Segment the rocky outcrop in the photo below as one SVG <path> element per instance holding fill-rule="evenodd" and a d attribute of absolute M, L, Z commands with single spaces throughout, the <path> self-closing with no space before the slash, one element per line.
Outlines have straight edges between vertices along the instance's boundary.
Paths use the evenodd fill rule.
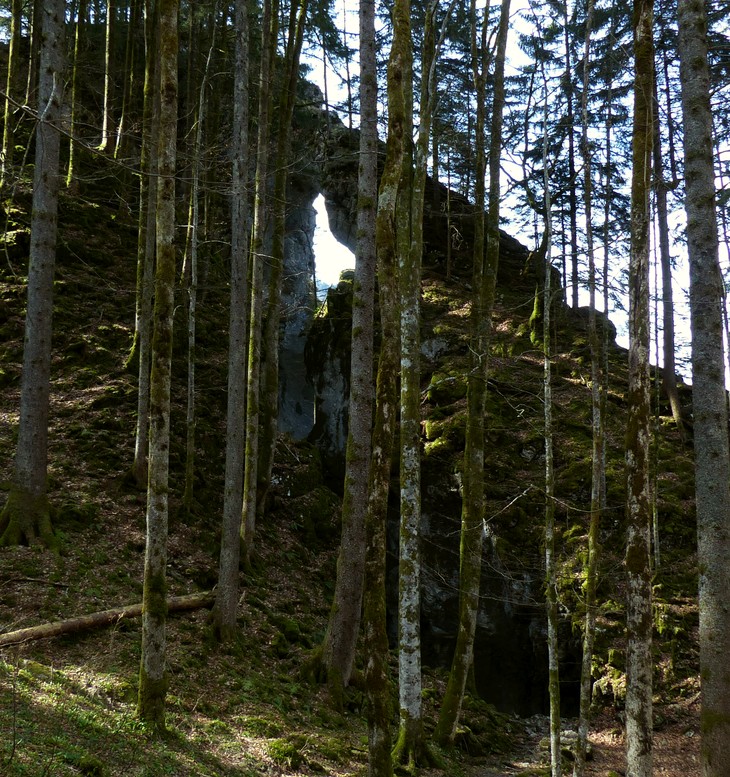
<path fill-rule="evenodd" d="M 446 201 L 446 187 L 429 182 L 424 224 L 424 276 L 441 279 L 432 294 L 445 299 L 424 304 L 422 339 L 426 441 L 423 483 L 423 567 L 422 618 L 424 659 L 431 664 L 449 666 L 457 628 L 459 579 L 460 470 L 463 445 L 465 377 L 468 366 L 468 329 L 465 325 L 471 275 L 474 209 L 463 197 L 451 192 L 452 226 L 451 235 L 441 205 Z M 297 294 L 310 294 L 310 286 L 297 285 L 296 279 L 312 277 L 310 210 L 317 193 L 324 193 L 331 231 L 347 248 L 355 249 L 358 136 L 335 123 L 328 143 L 315 133 L 307 134 L 307 168 L 293 175 L 289 218 L 299 237 L 287 242 L 287 277 L 290 283 L 285 309 L 293 311 L 282 339 L 282 364 L 289 363 L 282 384 L 283 428 L 308 439 L 318 447 L 329 486 L 340 491 L 344 472 L 349 385 L 352 279 L 348 274 L 328 294 L 324 306 L 308 319 L 312 305 Z M 504 512 L 503 519 L 487 526 L 482 579 L 482 594 L 475 649 L 475 679 L 482 696 L 504 710 L 529 715 L 547 710 L 547 666 L 539 530 L 543 502 L 535 496 Z M 544 271 L 527 248 L 506 233 L 500 233 L 499 299 L 518 311 L 513 331 L 495 333 L 495 345 L 511 353 L 531 348 L 528 323 L 536 288 Z M 540 482 L 542 466 L 536 453 L 527 459 L 522 453 L 540 446 L 520 442 L 528 425 L 520 410 L 496 444 L 510 445 L 531 468 L 525 476 Z M 390 519 L 388 588 L 390 633 L 394 641 L 397 591 L 398 519 L 395 508 Z M 505 549 L 524 542 L 523 557 L 529 560 L 519 572 L 505 562 Z M 445 283 L 445 247 L 453 235 L 451 278 Z M 501 485 L 498 471 L 489 474 L 493 498 Z M 306 362 L 307 386 L 303 382 L 302 360 Z M 313 416 L 309 404 L 310 390 L 313 395 Z M 300 349 L 306 332 L 306 348 Z M 394 477 L 393 494 L 399 486 Z M 563 311 L 562 299 L 555 303 Z"/>
<path fill-rule="evenodd" d="M 337 490 L 341 490 L 344 474 L 350 376 L 350 351 L 352 316 L 352 290 L 353 272 L 343 273 L 337 286 L 329 289 L 326 300 L 315 317 L 308 336 L 305 355 L 308 379 L 313 387 L 316 399 L 314 424 L 308 438 L 320 451 L 328 482 Z"/>
<path fill-rule="evenodd" d="M 313 241 L 316 223 L 316 215 L 312 204 L 319 193 L 315 179 L 309 176 L 300 175 L 292 177 L 288 190 L 288 203 L 286 220 L 285 261 L 282 289 L 282 316 L 280 337 L 279 382 L 279 430 L 289 434 L 295 439 L 306 439 L 314 425 L 315 405 L 313 386 L 307 376 L 304 355 L 307 339 L 317 305 L 314 280 L 315 264 Z"/>

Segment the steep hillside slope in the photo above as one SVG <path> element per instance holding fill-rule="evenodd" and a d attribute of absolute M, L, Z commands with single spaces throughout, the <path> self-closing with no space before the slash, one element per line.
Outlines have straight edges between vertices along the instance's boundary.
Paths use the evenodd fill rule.
<path fill-rule="evenodd" d="M 254 574 L 243 581 L 239 642 L 221 652 L 208 638 L 205 611 L 171 618 L 169 640 L 171 738 L 161 743 L 148 740 L 134 717 L 140 624 L 130 619 L 111 628 L 0 651 L 1 773 L 24 775 L 147 775 L 360 774 L 366 760 L 363 697 L 354 689 L 344 715 L 330 710 L 320 692 L 299 676 L 309 650 L 322 638 L 334 579 L 338 529 L 338 496 L 326 486 L 318 452 L 310 445 L 281 438 L 269 511 L 260 527 L 260 557 Z M 113 205 L 63 198 L 57 274 L 52 377 L 49 490 L 62 549 L 58 558 L 38 548 L 0 548 L 0 632 L 140 601 L 144 545 L 145 497 L 124 481 L 133 453 L 135 375 L 125 367 L 133 327 L 136 229 L 124 211 Z M 530 340 L 533 283 L 520 273 L 519 263 L 505 262 L 500 280 L 489 409 L 488 499 L 490 519 L 480 643 L 475 674 L 479 691 L 500 708 L 532 715 L 528 724 L 473 699 L 468 703 L 466 746 L 482 760 L 479 774 L 539 774 L 545 754 L 539 750 L 545 691 L 533 666 L 541 663 L 542 361 Z M 444 688 L 444 669 L 453 633 L 454 571 L 458 562 L 459 476 L 463 431 L 469 282 L 466 257 L 448 282 L 436 257 L 424 275 L 424 341 L 431 344 L 424 367 L 425 654 L 430 665 L 425 693 L 430 721 Z M 179 510 L 184 463 L 184 337 L 175 344 L 169 583 L 171 595 L 207 590 L 215 583 L 224 451 L 226 280 L 225 256 L 211 255 L 202 294 L 197 377 L 200 415 L 195 510 L 188 516 Z M 667 419 L 659 416 L 656 446 L 662 564 L 656 578 L 658 713 L 673 741 L 664 750 L 674 758 L 677 732 L 695 731 L 696 675 L 691 461 Z M 556 329 L 555 390 L 558 513 L 562 570 L 566 698 L 575 679 L 575 649 L 590 468 L 590 420 L 585 315 L 565 309 Z M 625 406 L 625 367 L 622 351 L 613 349 L 611 359 L 609 506 L 603 525 L 602 606 L 596 673 L 605 726 L 594 768 L 599 775 L 620 764 L 618 713 L 622 697 L 622 422 Z M 0 485 L 8 489 L 17 423 L 29 209 L 29 192 L 19 191 L 10 210 L 0 269 Z M 449 774 L 474 765 L 460 755 L 450 762 Z M 533 677 L 515 693 L 514 678 L 520 673 Z M 182 334 L 184 301 L 181 294 L 177 326 Z M 689 736 L 681 754 L 692 754 Z"/>

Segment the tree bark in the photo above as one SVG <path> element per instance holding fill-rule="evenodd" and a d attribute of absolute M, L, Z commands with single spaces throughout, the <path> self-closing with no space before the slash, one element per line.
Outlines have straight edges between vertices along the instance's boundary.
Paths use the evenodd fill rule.
<path fill-rule="evenodd" d="M 195 113 L 195 136 L 193 150 L 187 247 L 188 251 L 184 265 L 189 266 L 188 271 L 183 270 L 182 276 L 187 278 L 188 309 L 187 313 L 188 359 L 186 425 L 186 442 L 185 475 L 183 498 L 183 506 L 189 515 L 193 508 L 195 472 L 195 434 L 197 421 L 195 396 L 196 340 L 197 307 L 198 295 L 198 255 L 200 227 L 200 186 L 202 158 L 205 152 L 203 147 L 207 100 L 207 92 L 210 76 L 212 58 L 216 43 L 216 15 L 215 7 L 211 15 L 211 41 L 204 67 L 199 89 L 197 109 Z"/>
<path fill-rule="evenodd" d="M 0 647 L 4 647 L 99 628 L 113 626 L 124 620 L 141 616 L 143 612 L 143 603 L 138 603 L 55 622 L 38 625 L 0 634 Z M 168 612 L 183 612 L 212 606 L 214 599 L 214 592 L 209 591 L 200 593 L 168 598 Z"/>
<path fill-rule="evenodd" d="M 426 157 L 421 134 L 425 127 L 429 135 L 431 106 L 428 97 L 428 74 L 434 46 L 433 19 L 435 8 L 432 3 L 427 6 L 424 29 L 421 127 L 419 131 L 419 159 L 413 160 L 413 45 L 410 22 L 411 0 L 396 0 L 393 11 L 393 56 L 397 57 L 400 81 L 397 89 L 389 89 L 388 109 L 403 128 L 403 149 L 396 212 L 396 245 L 398 270 L 400 342 L 400 507 L 398 619 L 399 731 L 393 754 L 393 760 L 412 769 L 428 761 L 423 729 L 421 688 L 420 599 L 420 524 L 421 514 L 420 449 L 420 268 L 422 252 L 422 220 Z"/>
<path fill-rule="evenodd" d="M 594 1 L 588 0 L 586 11 L 583 69 L 583 90 L 581 107 L 582 125 L 581 153 L 583 158 L 585 223 L 589 284 L 589 336 L 591 352 L 592 455 L 591 496 L 588 536 L 588 551 L 584 572 L 585 615 L 583 628 L 578 731 L 573 772 L 574 777 L 582 777 L 584 772 L 588 745 L 588 733 L 592 695 L 592 662 L 594 649 L 596 616 L 596 593 L 600 535 L 599 534 L 602 486 L 605 470 L 604 443 L 604 421 L 602 395 L 602 341 L 598 336 L 596 310 L 596 271 L 592 220 L 593 216 L 592 205 L 593 191 L 591 150 L 589 139 L 589 122 L 588 99 L 590 83 L 591 41 L 593 26 Z"/>
<path fill-rule="evenodd" d="M 157 734 L 165 731 L 165 699 L 167 688 L 165 629 L 167 609 L 166 590 L 169 472 L 171 365 L 173 327 L 175 264 L 175 188 L 177 109 L 178 0 L 160 0 L 159 22 L 160 102 L 159 126 L 156 235 L 157 263 L 155 278 L 154 327 L 151 353 L 149 466 L 147 501 L 147 534 L 144 571 L 142 649 L 139 678 L 138 715 Z"/>
<path fill-rule="evenodd" d="M 662 384 L 681 438 L 685 438 L 684 422 L 677 384 L 675 357 L 674 297 L 672 278 L 672 267 L 670 251 L 669 222 L 667 195 L 668 187 L 663 168 L 660 124 L 657 119 L 654 123 L 653 154 L 653 187 L 655 195 L 659 240 L 659 253 L 662 281 L 661 305 L 662 309 L 662 351 L 663 357 Z M 658 96 L 655 76 L 653 88 L 653 97 L 656 115 L 658 115 Z"/>
<path fill-rule="evenodd" d="M 389 777 L 393 774 L 390 726 L 391 712 L 385 601 L 386 526 L 397 409 L 397 376 L 400 352 L 397 253 L 398 194 L 401 183 L 406 153 L 404 133 L 411 130 L 404 126 L 402 83 L 404 75 L 402 41 L 391 48 L 388 64 L 387 83 L 389 112 L 385 162 L 379 189 L 376 229 L 381 332 L 381 340 L 376 389 L 376 409 L 373 434 L 366 535 L 367 549 L 365 575 L 364 618 L 366 664 L 365 677 L 368 699 L 368 772 L 371 777 Z"/>
<path fill-rule="evenodd" d="M 649 362 L 650 335 L 649 276 L 649 197 L 653 130 L 652 126 L 653 80 L 652 0 L 635 0 L 633 21 L 635 68 L 633 137 L 632 142 L 631 239 L 629 278 L 629 366 L 628 417 L 626 435 L 627 493 L 627 546 L 625 563 L 628 587 L 627 620 L 627 651 L 626 740 L 627 768 L 632 777 L 652 777 L 652 624 L 650 538 L 652 517 L 651 502 L 649 448 L 651 416 Z"/>
<path fill-rule="evenodd" d="M 269 148 L 271 131 L 272 85 L 278 28 L 279 0 L 265 0 L 262 21 L 262 51 L 260 67 L 257 150 L 253 233 L 252 237 L 250 281 L 251 289 L 247 382 L 245 464 L 242 515 L 242 550 L 244 568 L 250 568 L 253 551 L 256 520 L 259 446 L 261 353 L 263 298 L 263 264 L 265 260 L 265 236 L 268 200 L 267 192 L 269 169 Z"/>
<path fill-rule="evenodd" d="M 113 71 L 113 49 L 115 28 L 116 0 L 107 0 L 106 19 L 105 51 L 104 86 L 102 124 L 101 140 L 98 149 L 104 153 L 108 150 L 110 140 L 113 134 L 112 102 L 114 86 Z"/>
<path fill-rule="evenodd" d="M 726 773 L 730 762 L 730 676 L 727 670 L 727 649 L 730 642 L 730 619 L 727 606 L 727 582 L 730 569 L 730 461 L 723 350 L 723 286 L 719 262 L 709 73 L 706 8 L 700 0 L 680 0 L 678 7 L 680 70 L 684 127 L 685 176 L 688 250 L 690 266 L 690 304 L 691 308 L 696 501 L 698 532 L 700 647 L 700 669 L 702 696 L 701 723 L 701 765 L 703 777 L 720 777 Z"/>
<path fill-rule="evenodd" d="M 29 107 L 33 108 L 37 106 L 38 91 L 39 63 L 41 47 L 44 6 L 43 0 L 32 0 L 31 7 L 29 10 L 30 22 L 30 51 L 25 102 Z"/>
<path fill-rule="evenodd" d="M 262 517 L 269 487 L 274 459 L 278 426 L 279 388 L 279 340 L 286 231 L 286 207 L 289 161 L 291 154 L 291 128 L 299 70 L 299 62 L 307 16 L 308 0 L 302 0 L 291 4 L 286 50 L 283 69 L 283 80 L 278 108 L 278 128 L 273 197 L 273 231 L 271 245 L 268 297 L 262 332 L 262 364 L 260 396 L 260 437 L 256 495 L 257 515 Z"/>
<path fill-rule="evenodd" d="M 20 69 L 19 64 L 22 22 L 22 0 L 12 0 L 11 15 L 10 38 L 8 52 L 6 90 L 3 129 L 2 154 L 2 166 L 0 186 L 5 186 L 8 182 L 8 174 L 13 165 L 14 145 L 14 102 L 20 102 L 21 97 L 19 79 Z"/>
<path fill-rule="evenodd" d="M 48 0 L 43 6 L 43 25 L 39 90 L 40 119 L 37 125 L 27 300 L 20 407 L 20 417 L 13 484 L 0 518 L 0 546 L 39 542 L 55 550 L 59 545 L 52 528 L 46 490 L 53 298 L 53 288 L 57 235 L 60 143 L 58 127 L 63 100 L 64 18 L 65 3 L 61 0 Z"/>
<path fill-rule="evenodd" d="M 468 415 L 464 461 L 464 473 L 461 538 L 459 626 L 452 666 L 435 733 L 436 740 L 442 743 L 453 743 L 473 653 L 473 646 L 479 602 L 484 521 L 484 426 L 492 313 L 494 306 L 496 281 L 499 259 L 499 230 L 500 168 L 502 144 L 502 118 L 505 100 L 504 83 L 504 69 L 509 28 L 510 0 L 502 0 L 493 80 L 494 84 L 489 154 L 489 195 L 486 223 L 480 215 L 484 213 L 485 135 L 485 115 L 484 111 L 488 55 L 486 27 L 487 7 L 479 47 L 477 43 L 476 20 L 476 3 L 472 1 L 472 66 L 477 97 L 475 199 L 474 276 L 475 297 L 471 314 L 472 366 L 468 377 L 467 392 Z"/>
<path fill-rule="evenodd" d="M 231 262 L 226 453 L 224 497 L 218 585 L 213 616 L 214 631 L 223 642 L 231 639 L 235 630 L 238 600 L 241 511 L 242 504 L 245 433 L 246 370 L 248 297 L 247 293 L 249 214 L 247 192 L 249 117 L 248 103 L 249 41 L 247 6 L 245 0 L 236 0 L 234 14 L 235 46 L 235 67 L 233 105 L 233 151 L 231 205 Z"/>
<path fill-rule="evenodd" d="M 361 618 L 366 547 L 365 540 L 365 517 L 367 509 L 373 411 L 374 300 L 376 259 L 375 230 L 378 179 L 377 84 L 375 30 L 375 10 L 373 0 L 360 0 L 360 145 L 358 181 L 357 237 L 352 319 L 349 417 L 342 513 L 342 534 L 337 566 L 336 585 L 327 630 L 321 650 L 321 658 L 331 696 L 338 700 L 351 677 Z"/>
<path fill-rule="evenodd" d="M 73 56 L 73 66 L 71 80 L 70 111 L 70 127 L 69 131 L 70 139 L 68 164 L 66 180 L 66 188 L 73 194 L 78 193 L 78 182 L 77 171 L 80 146 L 77 136 L 77 121 L 79 104 L 80 100 L 78 95 L 80 71 L 84 68 L 81 62 L 83 50 L 85 46 L 85 31 L 88 0 L 79 0 L 75 31 L 75 38 Z"/>
<path fill-rule="evenodd" d="M 127 128 L 130 123 L 130 117 L 137 78 L 136 69 L 136 44 L 140 14 L 147 0 L 130 0 L 128 27 L 125 50 L 124 71 L 125 76 L 122 91 L 121 105 L 114 144 L 114 159 L 124 157 L 128 143 L 127 136 Z"/>
<path fill-rule="evenodd" d="M 555 506 L 554 495 L 555 487 L 553 442 L 551 337 L 552 277 L 551 249 L 552 245 L 552 207 L 550 191 L 548 144 L 547 130 L 549 115 L 548 84 L 545 80 L 544 129 L 542 154 L 544 185 L 545 234 L 543 240 L 544 247 L 543 324 L 542 336 L 544 375 L 544 436 L 545 458 L 545 576 L 547 628 L 550 747 L 552 777 L 561 777 L 562 771 L 559 659 L 558 630 L 559 623 L 555 537 Z"/>
<path fill-rule="evenodd" d="M 150 382 L 150 359 L 155 260 L 158 153 L 157 143 L 159 118 L 157 81 L 159 77 L 157 51 L 157 37 L 159 4 L 151 0 L 145 0 L 145 65 L 142 143 L 140 158 L 140 184 L 138 226 L 135 328 L 135 338 L 127 364 L 133 364 L 136 356 L 138 364 L 138 388 L 134 459 L 130 474 L 137 487 L 141 489 L 147 486 L 149 435 Z"/>

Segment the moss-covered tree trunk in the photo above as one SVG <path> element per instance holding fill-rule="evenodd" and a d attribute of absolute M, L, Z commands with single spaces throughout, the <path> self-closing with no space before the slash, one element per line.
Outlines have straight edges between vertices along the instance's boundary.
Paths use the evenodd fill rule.
<path fill-rule="evenodd" d="M 234 635 L 237 613 L 240 548 L 240 535 L 245 437 L 245 421 L 247 322 L 248 300 L 247 296 L 249 215 L 247 191 L 248 165 L 249 110 L 248 106 L 249 40 L 247 6 L 246 0 L 236 0 L 234 12 L 235 56 L 233 91 L 231 206 L 231 248 L 228 377 L 225 479 L 218 583 L 213 614 L 213 623 L 216 634 L 224 642 Z"/>
<path fill-rule="evenodd" d="M 601 395 L 602 379 L 602 341 L 598 336 L 596 314 L 596 273 L 592 216 L 592 159 L 589 138 L 589 121 L 588 100 L 590 81 L 591 45 L 594 5 L 593 0 L 588 0 L 586 10 L 583 67 L 583 91 L 581 103 L 581 118 L 582 128 L 581 151 L 583 163 L 586 248 L 589 274 L 589 336 L 591 352 L 592 453 L 591 496 L 588 536 L 588 551 L 584 571 L 584 590 L 585 612 L 582 640 L 582 652 L 579 703 L 578 738 L 574 752 L 575 756 L 573 772 L 574 777 L 582 777 L 585 768 L 588 740 L 588 732 L 592 694 L 592 665 L 595 637 L 596 613 L 596 590 L 599 548 L 599 533 L 602 485 L 605 474 L 603 404 Z"/>
<path fill-rule="evenodd" d="M 410 128 L 405 126 L 403 89 L 405 44 L 402 37 L 394 38 L 388 63 L 387 84 L 389 112 L 385 162 L 379 189 L 376 231 L 381 331 L 381 339 L 376 388 L 376 409 L 374 422 L 366 531 L 367 548 L 365 574 L 364 615 L 365 679 L 368 698 L 368 773 L 373 777 L 390 777 L 393 772 L 391 752 L 391 715 L 390 684 L 388 676 L 388 643 L 386 630 L 385 585 L 386 531 L 393 451 L 398 404 L 397 379 L 400 355 L 399 326 L 399 300 L 397 271 L 398 253 L 398 198 L 402 180 L 406 150 L 405 132 L 410 132 Z"/>
<path fill-rule="evenodd" d="M 171 368 L 174 302 L 175 258 L 175 184 L 177 117 L 178 0 L 159 0 L 159 60 L 160 64 L 158 150 L 159 158 L 156 230 L 157 263 L 155 277 L 155 297 L 153 318 L 152 361 L 150 392 L 150 431 L 147 503 L 147 532 L 144 570 L 142 636 L 138 702 L 138 716 L 155 732 L 159 733 L 165 730 L 165 699 L 167 687 L 165 626 L 167 613 L 166 580 L 168 522 Z"/>
<path fill-rule="evenodd" d="M 37 125 L 30 250 L 27 289 L 27 301 L 20 406 L 20 415 L 13 484 L 0 518 L 0 546 L 40 542 L 53 549 L 58 545 L 52 529 L 46 489 L 53 297 L 53 287 L 57 234 L 60 144 L 59 122 L 63 100 L 64 30 L 64 3 L 60 0 L 48 0 L 43 7 L 43 44 L 41 50 L 41 76 L 38 95 L 42 119 Z"/>
<path fill-rule="evenodd" d="M 627 488 L 627 535 L 626 566 L 628 594 L 627 609 L 627 642 L 626 747 L 628 772 L 637 777 L 649 777 L 652 773 L 652 627 L 650 533 L 652 516 L 650 486 L 650 423 L 651 419 L 649 366 L 650 329 L 649 283 L 649 195 L 651 176 L 653 81 L 652 0 L 635 0 L 633 17 L 635 68 L 632 152 L 631 239 L 629 278 L 629 380 L 626 440 Z"/>
<path fill-rule="evenodd" d="M 486 224 L 483 217 L 485 197 L 484 179 L 486 167 L 485 134 L 486 75 L 488 58 L 486 18 L 478 39 L 476 1 L 471 1 L 471 40 L 472 66 L 477 100 L 476 141 L 474 268 L 475 297 L 472 306 L 471 320 L 472 364 L 467 383 L 467 400 L 468 410 L 464 464 L 460 562 L 460 585 L 459 626 L 451 670 L 435 733 L 436 740 L 444 744 L 453 743 L 469 671 L 473 657 L 473 646 L 479 602 L 484 514 L 484 429 L 488 368 L 488 358 L 499 256 L 499 213 L 500 165 L 502 145 L 502 119 L 505 99 L 504 84 L 504 68 L 509 27 L 510 0 L 502 0 L 493 79 L 494 87 L 489 154 L 489 195 Z"/>
<path fill-rule="evenodd" d="M 251 242 L 250 303 L 246 410 L 246 427 L 245 460 L 242 517 L 242 543 L 243 563 L 246 568 L 250 567 L 253 552 L 256 521 L 259 448 L 261 354 L 263 299 L 263 266 L 266 259 L 265 240 L 268 200 L 267 190 L 269 173 L 269 148 L 271 132 L 272 87 L 278 30 L 279 0 L 265 0 L 262 21 L 262 50 L 260 66 L 257 149 L 255 181 L 253 233 Z"/>
<path fill-rule="evenodd" d="M 142 132 L 142 145 L 140 155 L 140 184 L 138 225 L 135 325 L 134 340 L 128 361 L 131 366 L 137 361 L 138 385 L 134 460 L 129 474 L 138 488 L 146 488 L 147 482 L 149 436 L 150 365 L 156 234 L 156 221 L 158 149 L 156 140 L 158 135 L 159 112 L 156 108 L 157 92 L 155 85 L 159 77 L 157 52 L 157 15 L 160 5 L 152 0 L 146 0 L 144 30 L 146 52 L 144 86 Z"/>
<path fill-rule="evenodd" d="M 332 698 L 338 700 L 351 677 L 361 618 L 366 547 L 365 540 L 365 520 L 368 498 L 373 410 L 374 295 L 376 262 L 375 233 L 378 182 L 377 85 L 374 0 L 361 0 L 359 13 L 360 81 L 360 137 L 358 182 L 356 258 L 353 297 L 351 346 L 351 365 L 346 466 L 342 507 L 342 532 L 334 596 L 326 633 L 321 649 L 321 663 Z"/>
<path fill-rule="evenodd" d="M 701 721 L 701 767 L 703 777 L 719 777 L 727 773 L 730 762 L 730 678 L 727 655 L 730 636 L 727 583 L 730 575 L 730 462 L 724 369 L 722 312 L 724 307 L 722 278 L 719 263 L 709 72 L 706 7 L 700 0 L 680 0 L 678 6 L 680 69 L 683 110 L 687 232 L 690 269 L 690 297 L 692 334 L 693 404 L 695 431 L 695 479 L 698 532 L 699 576 L 700 660 L 702 698 Z"/>
<path fill-rule="evenodd" d="M 22 95 L 19 77 L 21 73 L 20 64 L 20 51 L 23 5 L 22 0 L 12 0 L 11 9 L 10 37 L 8 52 L 5 104 L 3 126 L 3 136 L 1 158 L 1 174 L 0 185 L 7 185 L 9 172 L 13 166 L 14 143 L 14 113 L 17 103 L 21 102 Z"/>
<path fill-rule="evenodd" d="M 260 431 L 259 460 L 257 472 L 257 516 L 263 514 L 271 478 L 278 426 L 279 392 L 279 343 L 282 285 L 285 254 L 287 189 L 291 144 L 291 128 L 299 71 L 299 63 L 307 15 L 308 1 L 304 0 L 290 4 L 288 32 L 278 111 L 278 127 L 273 197 L 273 228 L 267 301 L 262 334 L 262 368 L 260 398 Z"/>

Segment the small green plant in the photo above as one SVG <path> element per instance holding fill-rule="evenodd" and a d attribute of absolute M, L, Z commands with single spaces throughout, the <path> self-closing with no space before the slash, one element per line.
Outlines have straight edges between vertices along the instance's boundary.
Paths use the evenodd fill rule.
<path fill-rule="evenodd" d="M 301 735 L 294 735 L 284 739 L 278 739 L 274 740 L 268 744 L 268 751 L 269 755 L 275 763 L 285 765 L 291 769 L 298 769 L 306 760 L 303 752 L 306 746 L 307 742 L 306 738 Z"/>

